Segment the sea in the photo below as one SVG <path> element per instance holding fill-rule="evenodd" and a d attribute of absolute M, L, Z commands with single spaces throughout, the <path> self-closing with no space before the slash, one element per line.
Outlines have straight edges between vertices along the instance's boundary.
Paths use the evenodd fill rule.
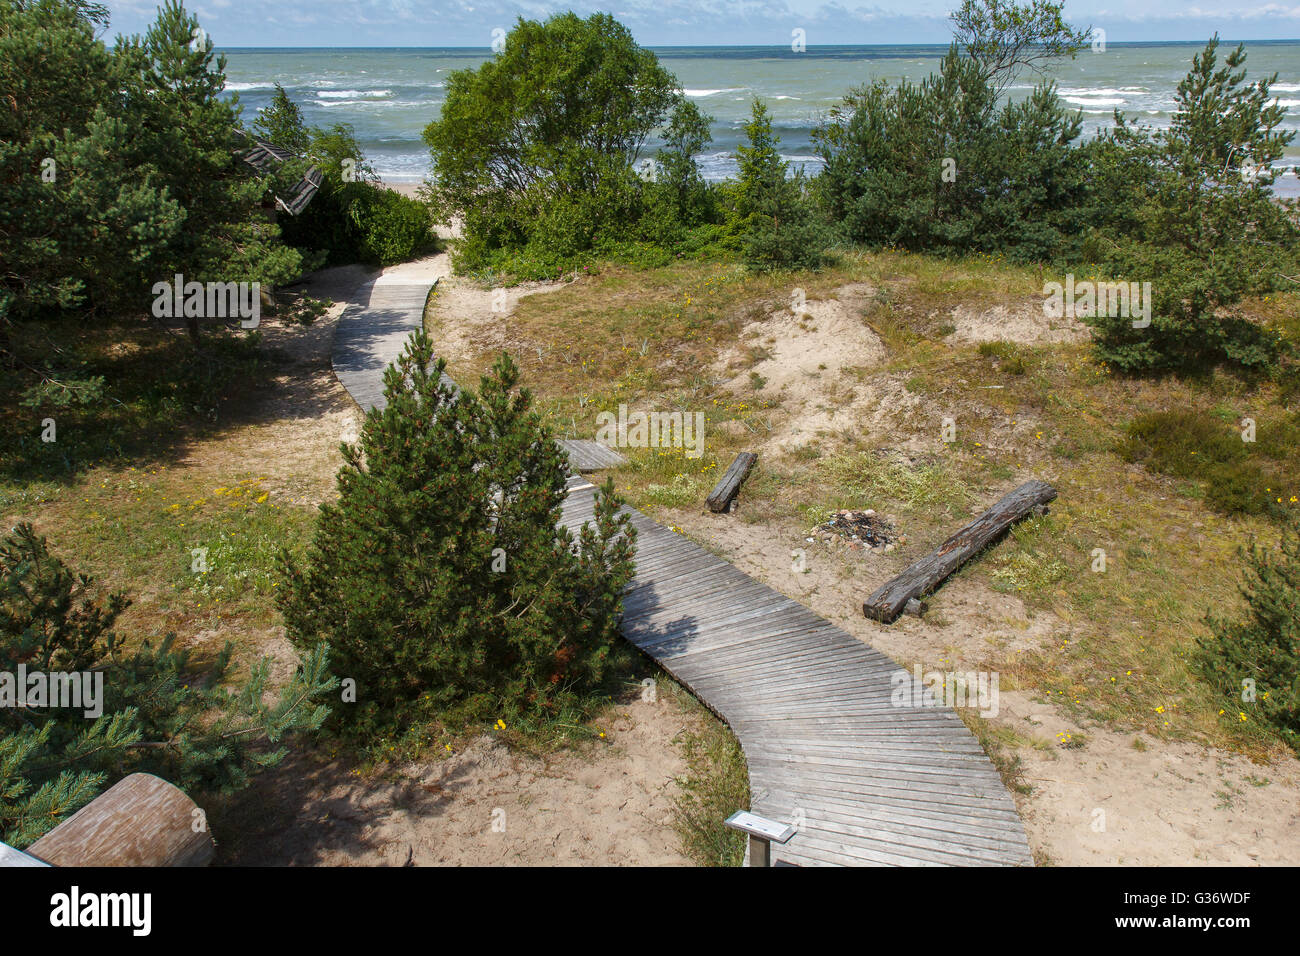
<path fill-rule="evenodd" d="M 440 115 L 448 77 L 457 70 L 473 69 L 494 55 L 486 48 L 226 48 L 227 92 L 241 104 L 246 122 L 269 103 L 274 83 L 280 83 L 300 107 L 309 125 L 352 124 L 363 151 L 382 179 L 394 183 L 422 181 L 428 175 L 431 161 L 420 132 Z M 810 137 L 814 128 L 848 91 L 878 80 L 918 82 L 936 70 L 948 47 L 941 45 L 810 46 L 800 53 L 787 48 L 730 46 L 653 48 L 663 65 L 675 75 L 682 89 L 711 119 L 713 142 L 697 159 L 704 176 L 715 181 L 736 175 L 735 153 L 755 96 L 767 103 L 786 160 L 813 175 L 820 166 Z M 1106 43 L 1104 50 L 1086 49 L 1075 58 L 1052 63 L 1044 74 L 1054 80 L 1064 101 L 1081 112 L 1086 136 L 1112 123 L 1115 108 L 1141 123 L 1167 127 L 1175 106 L 1176 88 L 1203 42 Z M 1249 79 L 1278 74 L 1272 93 L 1288 113 L 1282 128 L 1300 134 L 1300 40 L 1247 42 Z M 1273 187 L 1281 195 L 1300 196 L 1300 138 L 1298 134 L 1278 164 L 1287 171 Z M 1010 99 L 1027 96 L 1038 77 L 1027 72 L 1007 91 Z M 1236 44 L 1224 42 L 1221 55 Z"/>

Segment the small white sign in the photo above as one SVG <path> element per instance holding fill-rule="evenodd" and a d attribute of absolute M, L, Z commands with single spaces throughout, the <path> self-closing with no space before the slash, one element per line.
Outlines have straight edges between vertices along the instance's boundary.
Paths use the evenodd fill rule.
<path fill-rule="evenodd" d="M 738 811 L 725 821 L 728 826 L 761 838 L 780 843 L 786 842 L 796 831 L 792 826 L 767 819 L 746 811 Z"/>

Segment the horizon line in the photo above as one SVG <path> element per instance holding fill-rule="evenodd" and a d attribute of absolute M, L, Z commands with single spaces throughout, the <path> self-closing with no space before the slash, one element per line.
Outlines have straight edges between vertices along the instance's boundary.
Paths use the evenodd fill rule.
<path fill-rule="evenodd" d="M 467 50 L 492 52 L 491 45 L 369 45 L 361 46 L 329 44 L 325 45 L 291 44 L 261 45 L 233 45 L 225 46 L 214 44 L 213 49 L 245 50 L 312 49 L 369 50 Z M 699 44 L 652 44 L 638 44 L 647 49 L 762 49 L 789 50 L 789 43 L 771 44 L 737 44 L 733 43 Z M 822 44 L 807 44 L 805 51 L 818 49 L 892 48 L 923 47 L 946 48 L 956 41 L 945 42 L 925 42 Z M 1211 38 L 1201 40 L 1188 39 L 1107 41 L 1107 46 L 1183 45 L 1207 43 Z M 1300 36 L 1289 38 L 1241 38 L 1220 36 L 1220 44 L 1237 43 L 1276 44 L 1300 42 Z"/>

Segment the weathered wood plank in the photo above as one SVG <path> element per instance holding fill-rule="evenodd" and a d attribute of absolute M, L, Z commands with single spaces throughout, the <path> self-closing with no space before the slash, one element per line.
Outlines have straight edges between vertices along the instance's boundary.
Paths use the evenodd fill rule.
<path fill-rule="evenodd" d="M 626 459 L 619 453 L 595 441 L 564 439 L 557 442 L 568 456 L 572 470 L 576 472 L 591 472 L 619 466 L 626 463 Z"/>
<path fill-rule="evenodd" d="M 908 602 L 932 591 L 965 562 L 998 538 L 1013 524 L 1054 499 L 1058 493 L 1043 481 L 1033 480 L 1022 485 L 1004 497 L 979 517 L 958 531 L 933 552 L 916 562 L 872 593 L 863 606 L 865 616 L 884 623 L 892 623 L 903 611 Z"/>
<path fill-rule="evenodd" d="M 752 470 L 757 460 L 757 454 L 748 452 L 743 452 L 738 454 L 726 471 L 707 497 L 706 502 L 710 510 L 716 513 L 728 512 L 733 501 L 738 494 L 742 485 Z"/>
<path fill-rule="evenodd" d="M 197 805 L 179 789 L 154 775 L 136 772 L 124 778 L 31 845 L 28 854 L 53 866 L 205 866 L 212 858 L 216 849 L 206 827 L 195 827 Z"/>

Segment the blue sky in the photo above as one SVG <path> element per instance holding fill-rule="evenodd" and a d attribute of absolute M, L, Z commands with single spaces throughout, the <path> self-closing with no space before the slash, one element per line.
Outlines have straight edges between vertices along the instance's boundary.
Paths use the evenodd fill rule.
<path fill-rule="evenodd" d="M 804 29 L 808 44 L 942 43 L 951 38 L 947 15 L 959 0 L 621 0 L 612 3 L 487 0 L 187 0 L 218 46 L 489 46 L 494 28 L 508 29 L 518 16 L 535 19 L 570 9 L 584 16 L 598 10 L 613 13 L 644 45 L 789 44 L 792 30 Z M 1156 40 L 1204 40 L 1217 30 L 1226 40 L 1300 38 L 1300 1 L 1218 0 L 1202 5 L 1175 0 L 1067 0 L 1064 11 L 1072 23 L 1104 28 L 1109 42 Z M 155 16 L 156 0 L 109 0 L 113 34 L 143 32 Z"/>

